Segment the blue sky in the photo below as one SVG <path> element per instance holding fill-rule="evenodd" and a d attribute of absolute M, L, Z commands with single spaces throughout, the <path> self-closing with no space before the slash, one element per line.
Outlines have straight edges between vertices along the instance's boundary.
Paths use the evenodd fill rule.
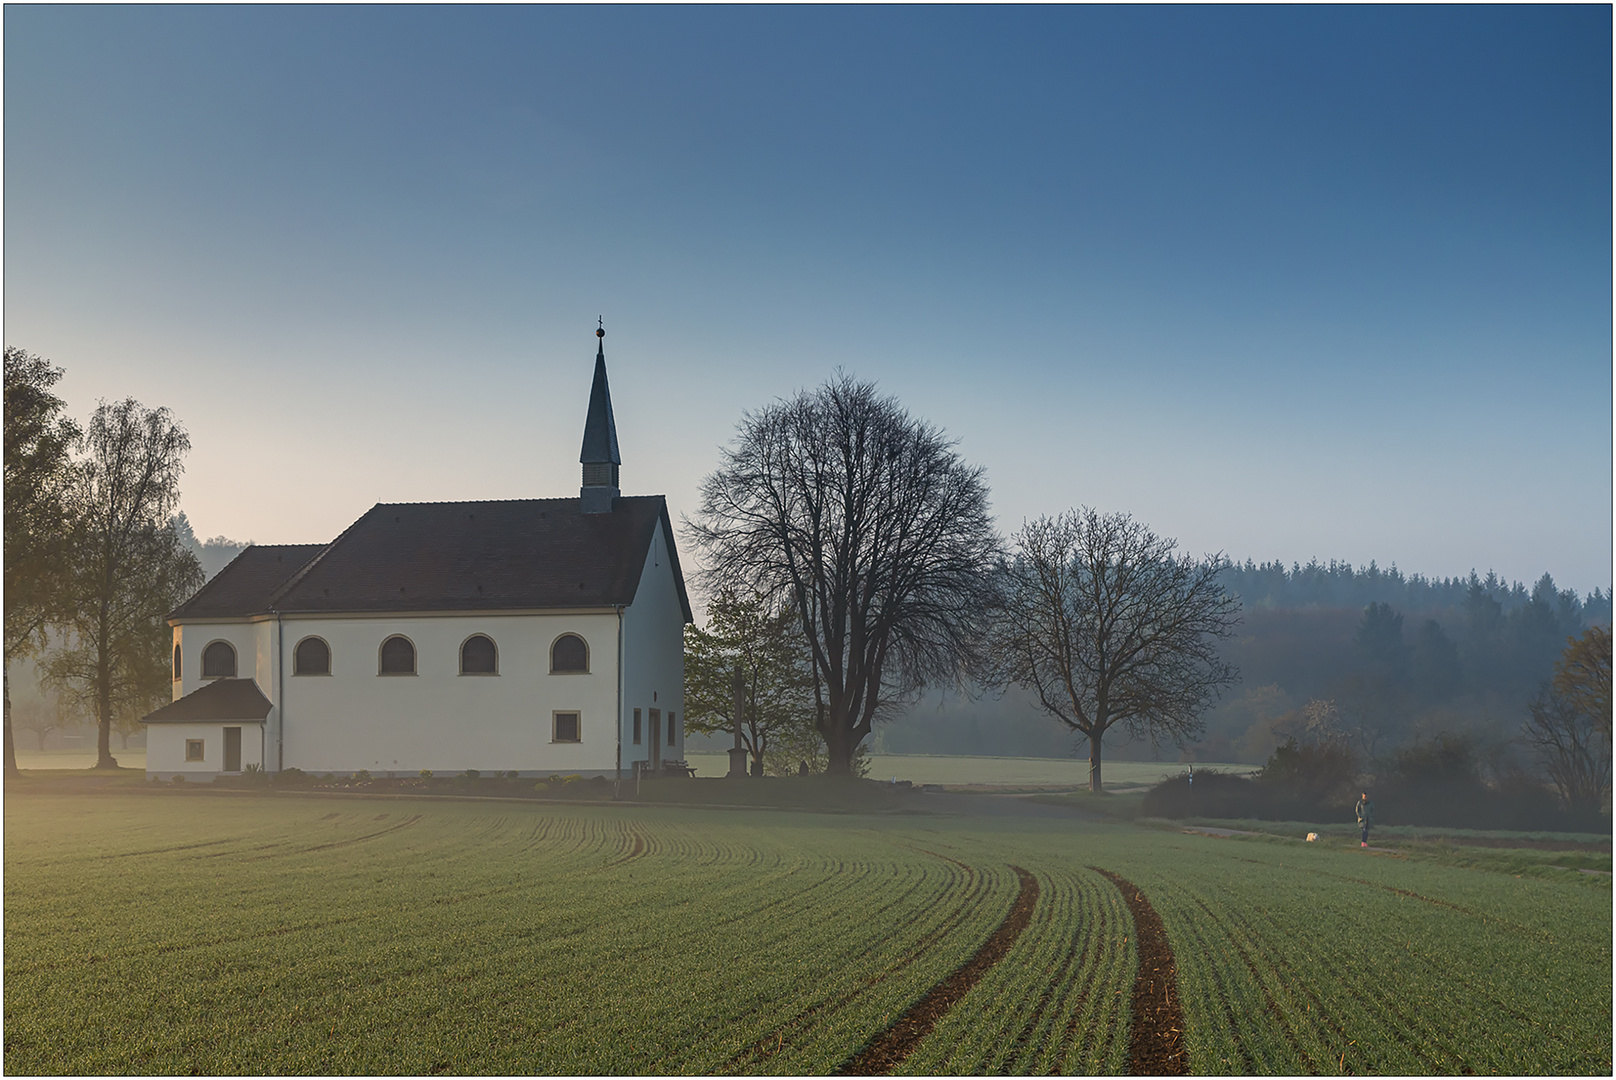
<path fill-rule="evenodd" d="M 1080 503 L 1133 513 L 1193 551 L 1296 561 L 1339 558 L 1439 576 L 1489 568 L 1587 590 L 1612 583 L 1611 14 L 1609 7 L 859 8 L 9 7 L 5 9 L 5 338 L 67 367 L 62 390 L 77 414 L 125 394 L 173 409 L 193 435 L 183 504 L 199 533 L 279 543 L 330 539 L 374 502 L 572 494 L 598 316 L 604 316 L 627 493 L 666 492 L 675 514 L 695 512 L 695 489 L 743 412 L 847 368 L 958 437 L 961 455 L 985 467 L 1003 528 Z"/>

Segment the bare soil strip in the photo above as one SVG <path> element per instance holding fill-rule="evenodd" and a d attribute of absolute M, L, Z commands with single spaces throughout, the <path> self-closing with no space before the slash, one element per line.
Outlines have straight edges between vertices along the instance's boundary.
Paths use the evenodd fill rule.
<path fill-rule="evenodd" d="M 1188 1060 L 1183 1038 L 1183 1019 L 1176 986 L 1176 964 L 1160 918 L 1138 888 L 1115 873 L 1096 867 L 1090 867 L 1110 880 L 1119 889 L 1132 914 L 1139 962 L 1132 998 L 1133 1021 L 1130 1038 L 1128 1071 L 1130 1075 L 1189 1075 Z"/>
<path fill-rule="evenodd" d="M 1008 951 L 1029 923 L 1039 894 L 1039 887 L 1034 876 L 1023 868 L 1011 865 L 1020 880 L 1020 889 L 1010 911 L 999 927 L 967 962 L 929 990 L 925 996 L 836 1070 L 834 1075 L 886 1075 L 910 1055 L 917 1043 L 934 1028 L 936 1024 Z"/>

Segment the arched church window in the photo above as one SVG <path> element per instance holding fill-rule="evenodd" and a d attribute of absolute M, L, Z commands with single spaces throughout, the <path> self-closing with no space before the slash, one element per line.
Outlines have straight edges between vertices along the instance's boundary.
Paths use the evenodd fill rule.
<path fill-rule="evenodd" d="M 308 637 L 298 642 L 294 652 L 294 675 L 300 676 L 319 675 L 331 675 L 331 658 L 329 644 L 319 637 Z"/>
<path fill-rule="evenodd" d="M 460 661 L 460 674 L 465 675 L 492 675 L 498 673 L 497 660 L 497 650 L 494 642 L 488 636 L 479 634 L 467 639 L 461 646 Z"/>
<path fill-rule="evenodd" d="M 573 634 L 564 634 L 552 644 L 551 673 L 586 673 L 588 669 L 588 651 L 586 643 L 580 636 Z"/>
<path fill-rule="evenodd" d="M 383 642 L 380 655 L 380 675 L 412 675 L 416 673 L 416 657 L 415 648 L 409 640 L 402 636 L 391 636 Z"/>
<path fill-rule="evenodd" d="M 202 678 L 234 678 L 237 673 L 237 662 L 236 651 L 230 643 L 223 641 L 216 641 L 209 644 L 204 650 L 202 658 Z"/>
<path fill-rule="evenodd" d="M 181 644 L 175 643 L 173 653 L 173 679 L 177 681 L 182 678 L 182 659 Z"/>

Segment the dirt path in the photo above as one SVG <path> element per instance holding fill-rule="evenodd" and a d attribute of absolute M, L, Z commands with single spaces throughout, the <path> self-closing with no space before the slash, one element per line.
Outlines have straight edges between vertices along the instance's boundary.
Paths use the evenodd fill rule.
<path fill-rule="evenodd" d="M 1033 875 L 1021 867 L 1011 866 L 1020 880 L 1020 889 L 1009 913 L 994 933 L 967 962 L 929 990 L 925 996 L 836 1070 L 834 1075 L 880 1075 L 888 1073 L 908 1057 L 918 1043 L 936 1024 L 1008 951 L 1030 921 L 1039 893 L 1039 887 Z"/>
<path fill-rule="evenodd" d="M 1138 888 L 1115 873 L 1096 867 L 1090 867 L 1117 885 L 1132 914 L 1139 962 L 1132 998 L 1132 1029 L 1130 1038 L 1128 1071 L 1130 1075 L 1189 1075 L 1188 1060 L 1183 1041 L 1183 1020 L 1176 987 L 1176 964 L 1160 918 Z"/>

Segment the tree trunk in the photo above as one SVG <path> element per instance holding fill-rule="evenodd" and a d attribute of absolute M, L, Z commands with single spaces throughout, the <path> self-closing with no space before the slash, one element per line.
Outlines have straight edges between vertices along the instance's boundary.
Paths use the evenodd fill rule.
<path fill-rule="evenodd" d="M 7 664 L 3 673 L 4 711 L 3 721 L 4 733 L 4 773 L 8 776 L 18 776 L 12 721 L 12 704 L 9 694 L 9 664 Z"/>
<path fill-rule="evenodd" d="M 1096 728 L 1089 736 L 1090 747 L 1089 762 L 1090 766 L 1089 787 L 1091 793 L 1098 794 L 1102 792 L 1102 748 L 1103 730 Z"/>
<path fill-rule="evenodd" d="M 833 726 L 829 732 L 824 732 L 827 750 L 827 765 L 826 774 L 833 776 L 852 776 L 852 760 L 854 748 L 849 732 L 843 726 Z"/>
<path fill-rule="evenodd" d="M 110 741 L 112 722 L 111 677 L 106 647 L 103 642 L 98 659 L 97 698 L 98 739 L 97 744 L 98 759 L 95 768 L 100 769 L 116 769 L 119 765 L 110 753 Z"/>
<path fill-rule="evenodd" d="M 763 776 L 764 763 L 764 757 L 767 745 L 767 735 L 753 727 L 751 732 L 750 747 L 752 762 L 749 772 L 753 776 Z"/>

